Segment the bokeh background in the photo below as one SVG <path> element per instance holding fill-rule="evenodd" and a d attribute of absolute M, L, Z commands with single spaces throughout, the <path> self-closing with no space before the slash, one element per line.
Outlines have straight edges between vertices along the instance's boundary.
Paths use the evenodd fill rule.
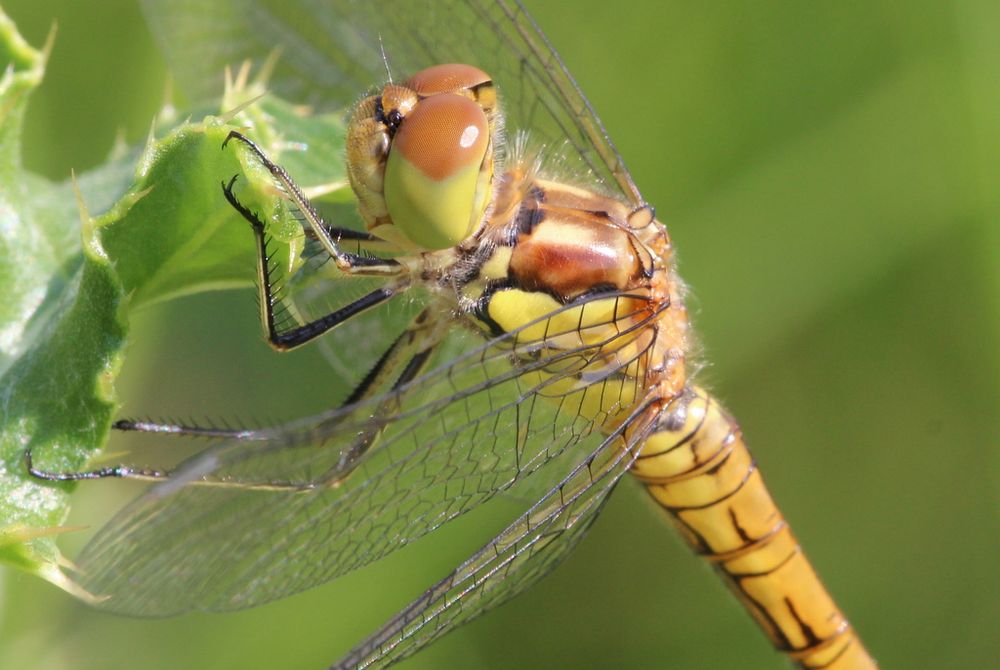
<path fill-rule="evenodd" d="M 824 579 L 885 668 L 994 667 L 999 650 L 1000 572 L 996 569 L 1000 532 L 1000 76 L 1000 6 L 992 0 L 829 2 L 585 2 L 528 4 L 599 112 L 645 194 L 671 229 L 692 294 L 707 365 L 700 375 L 740 419 L 768 482 Z M 549 578 L 515 601 L 453 634 L 406 663 L 405 668 L 777 668 L 783 664 L 707 567 L 694 560 L 632 482 L 624 483 L 579 549 Z M 0 568 L 0 668 L 322 668 L 466 555 L 519 508 L 503 500 L 345 579 L 275 604 L 235 614 L 132 621 L 95 612 L 39 580 Z M 46 79 L 30 105 L 24 147 L 26 166 L 55 180 L 102 163 L 117 135 L 140 142 L 163 98 L 166 68 L 134 3 L 6 0 L 2 5 L 37 46 L 55 19 L 60 27 Z M 324 364 L 315 350 L 277 357 L 262 344 L 250 290 L 195 296 L 134 315 L 131 350 L 119 384 L 123 414 L 290 417 L 301 412 L 301 389 L 323 387 Z M 81 486 L 72 522 L 99 524 L 131 491 L 117 482 Z"/>

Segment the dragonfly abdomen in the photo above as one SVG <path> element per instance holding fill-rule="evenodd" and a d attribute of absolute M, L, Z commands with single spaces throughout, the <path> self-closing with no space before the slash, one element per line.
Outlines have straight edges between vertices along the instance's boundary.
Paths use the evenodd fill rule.
<path fill-rule="evenodd" d="M 723 574 L 729 585 L 775 646 L 804 668 L 827 668 L 833 670 L 852 670 L 877 667 L 814 571 L 789 526 L 769 494 L 735 420 L 704 390 L 691 386 L 661 417 L 633 465 L 632 473 L 642 481 L 655 501 L 668 513 L 688 543 Z"/>

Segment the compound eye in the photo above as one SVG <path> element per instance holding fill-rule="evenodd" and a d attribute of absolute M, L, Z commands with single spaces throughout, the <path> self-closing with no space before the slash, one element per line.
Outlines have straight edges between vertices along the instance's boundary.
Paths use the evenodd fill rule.
<path fill-rule="evenodd" d="M 390 216 L 394 224 L 413 242 L 424 249 L 436 250 L 454 247 L 474 232 L 481 214 L 480 175 L 484 170 L 492 171 L 492 165 L 484 165 L 490 142 L 488 121 L 482 109 L 469 98 L 452 94 L 438 94 L 422 100 L 406 117 L 394 137 L 386 166 L 384 195 Z"/>
<path fill-rule="evenodd" d="M 483 71 L 473 66 L 464 64 L 442 64 L 427 68 L 413 75 L 404 85 L 422 97 L 426 97 L 441 93 L 456 92 L 467 89 L 471 89 L 491 81 L 491 77 Z"/>

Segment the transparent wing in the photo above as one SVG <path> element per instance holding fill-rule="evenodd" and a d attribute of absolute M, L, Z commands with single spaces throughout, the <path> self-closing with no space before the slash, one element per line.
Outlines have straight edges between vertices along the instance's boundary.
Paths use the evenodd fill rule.
<path fill-rule="evenodd" d="M 281 52 L 269 87 L 295 101 L 345 109 L 388 78 L 379 45 L 383 45 L 394 78 L 401 79 L 425 67 L 446 62 L 467 62 L 488 71 L 497 83 L 506 117 L 509 138 L 519 131 L 529 131 L 531 140 L 565 163 L 565 172 L 591 185 L 600 184 L 638 206 L 642 198 L 596 114 L 536 24 L 517 2 L 502 0 L 399 0 L 389 3 L 355 0 L 145 0 L 143 5 L 156 36 L 171 63 L 182 89 L 201 99 L 216 99 L 222 89 L 222 70 L 248 59 L 259 63 L 275 51 Z"/>
<path fill-rule="evenodd" d="M 452 519 L 545 466 L 557 475 L 567 471 L 552 464 L 563 454 L 573 464 L 602 440 L 594 424 L 631 405 L 643 390 L 623 387 L 619 373 L 637 361 L 644 367 L 655 336 L 657 314 L 641 296 L 619 296 L 608 322 L 558 333 L 541 319 L 546 332 L 539 337 L 536 323 L 487 343 L 447 319 L 441 326 L 447 334 L 428 333 L 427 341 L 438 341 L 429 373 L 375 398 L 262 433 L 258 441 L 222 443 L 183 464 L 174 480 L 155 486 L 102 528 L 78 558 L 81 584 L 94 594 L 112 596 L 103 606 L 122 613 L 158 616 L 192 609 L 224 610 L 252 606 L 317 585 L 376 559 Z M 605 414 L 582 411 L 598 397 Z M 608 300 L 607 293 L 588 300 Z"/>
<path fill-rule="evenodd" d="M 332 369 L 322 395 L 331 399 L 330 406 L 341 404 L 373 368 L 381 356 L 389 349 L 428 302 L 427 292 L 413 288 L 403 299 L 388 301 L 352 318 L 307 346 L 317 347 Z M 277 291 L 279 298 L 276 317 L 280 330 L 292 328 L 330 313 L 375 290 L 389 285 L 392 281 L 381 278 L 345 276 L 337 270 L 328 253 L 316 242 L 309 242 L 304 254 L 308 259 L 292 276 L 282 279 Z M 355 252 L 348 243 L 341 246 Z"/>
<path fill-rule="evenodd" d="M 633 431 L 627 442 L 620 433 L 609 437 L 576 466 L 571 473 L 511 525 L 444 579 L 429 589 L 333 666 L 337 670 L 385 666 L 409 656 L 451 630 L 520 593 L 554 568 L 575 546 L 595 519 L 614 487 L 635 459 L 634 449 L 644 438 L 647 431 Z"/>

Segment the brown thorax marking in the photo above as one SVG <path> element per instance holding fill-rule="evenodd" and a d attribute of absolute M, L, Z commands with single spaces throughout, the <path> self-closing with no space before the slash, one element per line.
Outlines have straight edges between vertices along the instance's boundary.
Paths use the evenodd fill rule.
<path fill-rule="evenodd" d="M 512 286 L 528 291 L 544 291 L 563 303 L 598 290 L 626 291 L 648 287 L 659 262 L 630 228 L 630 210 L 620 201 L 577 187 L 542 179 L 533 179 L 526 188 L 503 179 L 503 189 L 516 189 L 523 194 L 516 207 L 498 205 L 491 225 L 507 225 L 511 250 L 507 278 Z M 501 192 L 497 200 L 502 203 L 510 196 Z"/>

